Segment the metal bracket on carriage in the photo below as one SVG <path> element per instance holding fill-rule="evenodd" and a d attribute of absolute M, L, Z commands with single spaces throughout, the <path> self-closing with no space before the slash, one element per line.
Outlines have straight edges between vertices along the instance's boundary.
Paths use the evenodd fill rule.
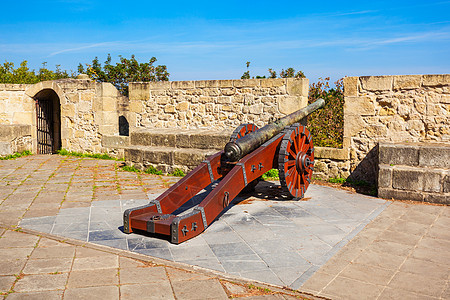
<path fill-rule="evenodd" d="M 264 173 L 273 168 L 278 168 L 281 187 L 293 198 L 302 198 L 309 185 L 313 171 L 314 159 L 314 149 L 311 135 L 308 130 L 298 122 L 325 104 L 324 100 L 320 99 L 306 107 L 259 129 L 254 124 L 241 124 L 233 133 L 223 151 L 217 153 L 209 157 L 183 178 L 146 206 L 125 210 L 124 215 L 124 232 L 130 233 L 135 229 L 169 236 L 172 243 L 178 244 L 198 235 L 210 225 L 241 191 L 255 185 Z M 172 214 L 198 193 L 213 183 L 215 185 L 198 206 L 188 213 L 177 215 Z"/>

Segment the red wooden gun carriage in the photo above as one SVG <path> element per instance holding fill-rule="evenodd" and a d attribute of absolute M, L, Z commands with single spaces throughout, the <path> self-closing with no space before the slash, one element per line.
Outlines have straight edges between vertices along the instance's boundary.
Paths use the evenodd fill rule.
<path fill-rule="evenodd" d="M 325 103 L 322 98 L 310 105 L 259 129 L 253 124 L 242 124 L 234 132 L 223 150 L 209 157 L 183 178 L 154 200 L 150 201 L 148 205 L 126 210 L 124 214 L 124 232 L 131 233 L 134 229 L 169 236 L 172 243 L 178 244 L 199 235 L 208 227 L 246 186 L 253 184 L 266 172 L 273 168 L 278 168 L 281 187 L 293 198 L 302 198 L 308 187 L 311 179 L 314 163 L 314 149 L 311 135 L 306 127 L 302 126 L 299 122 L 317 109 L 323 107 Z M 176 215 L 172 214 L 201 191 L 215 182 L 219 182 L 201 202 L 188 213 Z"/>

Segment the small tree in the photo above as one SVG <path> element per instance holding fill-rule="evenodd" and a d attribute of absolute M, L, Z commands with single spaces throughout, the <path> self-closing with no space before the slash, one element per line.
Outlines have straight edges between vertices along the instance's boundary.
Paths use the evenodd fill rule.
<path fill-rule="evenodd" d="M 167 67 L 163 65 L 154 66 L 153 64 L 158 60 L 153 56 L 147 63 L 139 63 L 133 54 L 130 59 L 119 56 L 121 62 L 114 64 L 111 63 L 112 59 L 109 53 L 103 67 L 96 56 L 94 60 L 93 58 L 92 64 L 86 64 L 86 70 L 82 64 L 79 64 L 78 69 L 78 73 L 86 73 L 93 80 L 100 82 L 109 82 L 116 86 L 116 87 L 123 95 L 128 95 L 128 86 L 129 82 L 169 81 L 169 74 L 167 71 Z"/>
<path fill-rule="evenodd" d="M 42 65 L 37 74 L 34 70 L 30 70 L 28 66 L 28 62 L 25 60 L 20 63 L 20 65 L 18 68 L 14 68 L 14 63 L 7 61 L 0 66 L 0 83 L 27 84 L 33 84 L 41 81 L 50 80 L 55 80 L 65 78 L 75 77 L 74 73 L 69 74 L 67 71 L 63 71 L 60 69 L 60 65 L 57 65 L 55 71 L 49 70 L 45 61 Z"/>

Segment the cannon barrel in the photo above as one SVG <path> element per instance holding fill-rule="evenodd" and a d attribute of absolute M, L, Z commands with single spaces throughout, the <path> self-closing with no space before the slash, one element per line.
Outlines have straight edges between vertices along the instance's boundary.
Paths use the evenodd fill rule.
<path fill-rule="evenodd" d="M 322 99 L 318 99 L 317 101 L 299 110 L 261 128 L 255 132 L 246 135 L 235 141 L 227 143 L 224 149 L 224 154 L 227 159 L 232 162 L 237 161 L 243 157 L 256 149 L 270 139 L 281 132 L 286 127 L 298 122 L 305 117 L 309 115 L 316 110 L 324 106 L 326 102 Z"/>

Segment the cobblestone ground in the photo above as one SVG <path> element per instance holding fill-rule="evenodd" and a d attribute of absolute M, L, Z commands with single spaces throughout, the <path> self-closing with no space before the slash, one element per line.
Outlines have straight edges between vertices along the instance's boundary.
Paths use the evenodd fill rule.
<path fill-rule="evenodd" d="M 159 194 L 179 178 L 165 177 L 124 172 L 117 168 L 118 162 L 57 156 L 34 156 L 0 162 L 0 292 L 6 299 L 25 298 L 50 299 L 91 299 L 95 298 L 110 299 L 146 298 L 165 299 L 219 299 L 233 296 L 257 299 L 271 298 L 280 299 L 300 298 L 363 299 L 450 299 L 449 279 L 450 275 L 450 207 L 393 202 L 299 288 L 302 293 L 262 284 L 216 272 L 129 252 L 70 239 L 63 239 L 36 231 L 16 228 L 21 219 L 55 215 L 63 208 L 89 207 L 96 201 L 135 199 L 145 199 L 149 193 Z"/>

